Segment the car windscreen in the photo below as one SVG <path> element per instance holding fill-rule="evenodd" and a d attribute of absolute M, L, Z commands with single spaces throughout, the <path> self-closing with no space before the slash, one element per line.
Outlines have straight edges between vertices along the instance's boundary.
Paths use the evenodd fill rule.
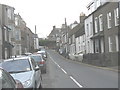
<path fill-rule="evenodd" d="M 31 58 L 32 58 L 36 61 L 34 62 L 38 62 L 42 60 L 42 57 L 40 56 L 31 56 Z"/>
<path fill-rule="evenodd" d="M 7 61 L 0 64 L 0 66 L 6 70 L 7 71 L 11 73 L 16 73 L 30 71 L 31 69 L 31 67 L 29 62 L 26 58 L 25 60 L 21 59 L 23 60 L 17 60 Z"/>

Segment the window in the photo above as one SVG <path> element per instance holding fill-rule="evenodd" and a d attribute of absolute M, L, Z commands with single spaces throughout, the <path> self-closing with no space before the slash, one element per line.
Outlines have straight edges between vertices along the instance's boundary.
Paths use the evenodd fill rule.
<path fill-rule="evenodd" d="M 8 16 L 8 18 L 11 19 L 12 17 L 12 13 L 10 9 L 7 10 Z"/>
<path fill-rule="evenodd" d="M 15 39 L 17 40 L 20 40 L 20 31 L 18 30 L 16 30 L 16 34 L 15 37 L 16 35 Z"/>
<path fill-rule="evenodd" d="M 71 44 L 71 39 L 69 37 L 69 44 Z"/>
<path fill-rule="evenodd" d="M 18 19 L 19 18 L 15 17 L 15 24 L 17 27 L 18 23 Z"/>
<path fill-rule="evenodd" d="M 89 24 L 87 24 L 87 36 L 89 36 Z"/>
<path fill-rule="evenodd" d="M 109 52 L 112 52 L 112 42 L 111 37 L 108 37 L 109 48 Z"/>
<path fill-rule="evenodd" d="M 116 51 L 119 51 L 119 44 L 118 39 L 118 35 L 115 36 L 116 44 Z"/>
<path fill-rule="evenodd" d="M 119 24 L 119 12 L 117 7 L 114 11 L 115 24 L 115 26 L 118 26 Z"/>
<path fill-rule="evenodd" d="M 91 21 L 90 23 L 90 35 L 94 34 L 93 33 L 92 30 L 93 32 L 93 25 Z"/>
<path fill-rule="evenodd" d="M 76 42 L 75 41 L 75 37 L 76 36 L 72 35 L 72 43 Z"/>
<path fill-rule="evenodd" d="M 2 34 L 2 30 L 0 26 L 0 45 L 2 45 L 2 36 L 1 38 Z"/>
<path fill-rule="evenodd" d="M 21 45 L 20 44 L 16 44 L 16 54 L 19 55 L 20 55 L 21 47 Z"/>
<path fill-rule="evenodd" d="M 5 28 L 5 33 L 4 31 L 5 37 L 5 41 L 7 41 L 7 30 Z"/>
<path fill-rule="evenodd" d="M 100 31 L 103 31 L 103 19 L 102 15 L 103 14 L 99 15 L 99 21 Z"/>
<path fill-rule="evenodd" d="M 97 38 L 95 41 L 95 53 L 99 53 L 99 40 Z"/>
<path fill-rule="evenodd" d="M 96 0 L 96 7 L 98 8 L 100 5 L 100 0 Z"/>
<path fill-rule="evenodd" d="M 98 33 L 98 18 L 96 16 L 95 21 L 95 33 Z"/>
<path fill-rule="evenodd" d="M 5 48 L 5 59 L 7 59 L 7 48 Z"/>
<path fill-rule="evenodd" d="M 110 11 L 107 15 L 107 17 L 108 29 L 111 28 L 111 21 L 112 23 L 111 18 L 112 16 Z"/>
<path fill-rule="evenodd" d="M 100 43 L 101 41 L 101 51 L 103 54 L 104 50 L 104 41 L 102 37 Z"/>

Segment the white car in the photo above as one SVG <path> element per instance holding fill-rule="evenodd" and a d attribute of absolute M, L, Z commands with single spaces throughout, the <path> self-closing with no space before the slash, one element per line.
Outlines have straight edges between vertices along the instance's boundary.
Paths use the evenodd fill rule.
<path fill-rule="evenodd" d="M 40 88 L 42 83 L 41 74 L 41 72 L 39 66 L 38 67 L 37 63 L 35 63 L 34 59 L 33 59 L 29 57 L 22 57 L 18 58 L 15 58 L 6 60 L 0 64 L 2 68 L 3 68 L 8 72 L 10 73 L 13 78 L 18 80 L 22 83 L 24 88 L 34 88 L 32 89 L 36 88 Z"/>
<path fill-rule="evenodd" d="M 42 51 L 38 51 L 37 54 L 41 54 L 45 60 L 46 57 L 47 59 L 47 52 L 44 50 L 40 50 Z"/>

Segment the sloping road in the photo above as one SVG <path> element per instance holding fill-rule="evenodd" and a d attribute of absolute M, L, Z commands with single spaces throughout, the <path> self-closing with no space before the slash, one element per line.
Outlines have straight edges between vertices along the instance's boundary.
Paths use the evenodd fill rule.
<path fill-rule="evenodd" d="M 105 70 L 97 68 L 83 64 L 78 63 L 74 61 L 68 60 L 67 60 L 60 55 L 54 51 L 52 50 L 48 50 L 47 68 L 47 73 L 43 75 L 43 88 L 118 88 L 118 73 L 113 71 L 107 70 Z"/>

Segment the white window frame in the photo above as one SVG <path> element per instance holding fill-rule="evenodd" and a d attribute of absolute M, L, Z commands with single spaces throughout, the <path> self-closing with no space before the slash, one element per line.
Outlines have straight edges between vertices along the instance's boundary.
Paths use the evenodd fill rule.
<path fill-rule="evenodd" d="M 96 0 L 96 7 L 98 8 L 100 5 L 100 0 Z"/>
<path fill-rule="evenodd" d="M 116 44 L 116 51 L 119 51 L 119 46 L 118 35 L 115 36 Z"/>
<path fill-rule="evenodd" d="M 93 33 L 93 24 L 94 23 L 90 22 L 90 35 L 94 34 Z"/>
<path fill-rule="evenodd" d="M 89 36 L 89 24 L 87 24 L 87 36 Z"/>
<path fill-rule="evenodd" d="M 108 37 L 108 41 L 109 47 L 109 52 L 112 52 L 112 42 L 111 37 Z"/>
<path fill-rule="evenodd" d="M 98 33 L 98 19 L 99 18 L 95 17 L 95 33 Z"/>
<path fill-rule="evenodd" d="M 104 39 L 102 37 L 100 41 L 101 47 L 101 53 L 104 53 Z"/>
<path fill-rule="evenodd" d="M 10 19 L 12 19 L 12 13 L 11 9 L 8 8 L 7 12 L 9 20 Z"/>
<path fill-rule="evenodd" d="M 117 7 L 114 11 L 114 16 L 115 22 L 115 26 L 118 26 L 119 24 L 119 11 Z"/>
<path fill-rule="evenodd" d="M 108 13 L 107 14 L 107 19 L 108 29 L 112 27 L 112 13 L 110 12 Z"/>
<path fill-rule="evenodd" d="M 99 16 L 99 27 L 100 31 L 103 31 L 103 15 L 101 13 Z"/>
<path fill-rule="evenodd" d="M 15 17 L 15 25 L 18 26 L 18 19 L 19 18 Z"/>

